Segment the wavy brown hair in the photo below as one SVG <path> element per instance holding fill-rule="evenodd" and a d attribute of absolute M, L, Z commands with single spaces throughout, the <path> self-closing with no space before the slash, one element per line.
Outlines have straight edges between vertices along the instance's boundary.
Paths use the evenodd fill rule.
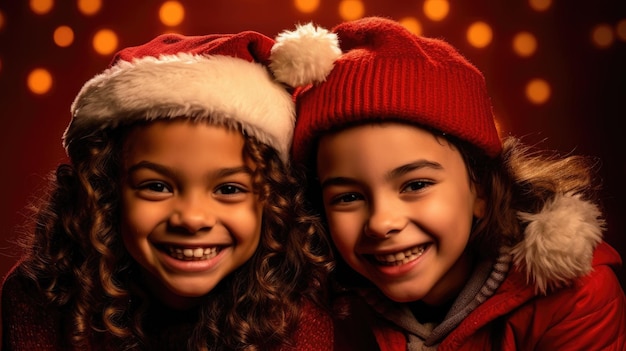
<path fill-rule="evenodd" d="M 600 185 L 597 175 L 599 161 L 592 157 L 572 154 L 562 155 L 558 151 L 525 144 L 518 137 L 508 136 L 503 139 L 503 150 L 499 157 L 489 160 L 469 145 L 457 140 L 451 141 L 460 151 L 466 164 L 471 181 L 475 183 L 487 202 L 485 217 L 476 222 L 473 229 L 470 246 L 480 256 L 493 259 L 497 256 L 501 246 L 513 246 L 522 240 L 525 224 L 519 220 L 518 212 L 537 213 L 542 209 L 545 203 L 553 199 L 556 195 L 569 193 L 579 195 L 584 199 L 597 203 Z"/>
<path fill-rule="evenodd" d="M 59 165 L 51 179 L 48 194 L 35 212 L 33 235 L 21 241 L 28 254 L 18 269 L 35 283 L 48 302 L 63 311 L 63 323 L 68 326 L 67 343 L 77 348 L 85 347 L 95 340 L 107 340 L 121 349 L 135 349 L 146 343 L 143 327 L 145 312 L 151 302 L 149 293 L 138 282 L 139 267 L 125 250 L 119 230 L 120 216 L 120 185 L 121 157 L 124 140 L 130 128 L 117 128 L 96 131 L 70 143 L 67 150 L 71 163 Z M 327 275 L 332 267 L 327 241 L 318 218 L 308 213 L 303 192 L 303 181 L 282 162 L 275 149 L 247 136 L 242 155 L 257 166 L 254 175 L 254 188 L 264 205 L 260 244 L 252 258 L 220 283 L 204 298 L 198 321 L 188 345 L 190 350 L 232 350 L 236 349 L 261 350 L 289 344 L 298 319 L 302 298 L 308 298 L 320 306 L 326 306 L 324 288 Z"/>

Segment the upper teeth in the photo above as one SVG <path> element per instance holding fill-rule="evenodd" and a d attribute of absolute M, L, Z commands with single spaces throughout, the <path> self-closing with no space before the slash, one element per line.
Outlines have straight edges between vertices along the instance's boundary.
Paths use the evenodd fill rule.
<path fill-rule="evenodd" d="M 168 249 L 170 255 L 178 259 L 184 260 L 205 259 L 211 258 L 217 255 L 218 247 L 202 248 L 201 247 L 195 248 L 187 248 L 173 247 L 169 246 Z"/>
<path fill-rule="evenodd" d="M 426 249 L 426 245 L 420 245 L 403 251 L 392 254 L 380 255 L 374 255 L 375 259 L 381 263 L 389 265 L 395 265 L 404 264 L 412 261 L 416 259 L 422 255 Z"/>

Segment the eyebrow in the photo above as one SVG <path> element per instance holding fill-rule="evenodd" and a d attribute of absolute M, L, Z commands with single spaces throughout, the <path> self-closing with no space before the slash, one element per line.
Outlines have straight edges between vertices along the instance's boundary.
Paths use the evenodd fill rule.
<path fill-rule="evenodd" d="M 131 174 L 141 169 L 149 169 L 168 177 L 173 178 L 175 177 L 176 173 L 169 168 L 152 162 L 146 161 L 141 161 L 129 167 L 127 174 Z M 224 168 L 220 169 L 215 175 L 217 177 L 226 177 L 235 174 L 241 173 L 252 174 L 253 172 L 249 167 L 245 166 L 239 166 L 241 167 Z"/>
<path fill-rule="evenodd" d="M 358 183 L 350 178 L 344 177 L 334 177 L 325 180 L 321 183 L 320 187 L 323 189 L 330 186 L 337 186 L 354 184 Z"/>
<path fill-rule="evenodd" d="M 404 165 L 394 169 L 387 174 L 386 177 L 388 179 L 396 178 L 406 174 L 412 171 L 425 168 L 429 168 L 437 170 L 443 169 L 443 167 L 440 163 L 426 160 L 420 160 Z"/>
<path fill-rule="evenodd" d="M 403 165 L 392 170 L 386 174 L 385 179 L 391 179 L 396 178 L 406 174 L 412 171 L 420 169 L 429 168 L 439 170 L 443 169 L 443 166 L 439 163 L 431 161 L 425 160 L 417 160 L 419 161 L 412 162 L 408 164 Z M 352 178 L 344 177 L 333 177 L 323 181 L 321 184 L 321 188 L 323 189 L 329 186 L 338 185 L 336 186 L 346 185 L 350 185 L 355 184 L 358 182 Z"/>

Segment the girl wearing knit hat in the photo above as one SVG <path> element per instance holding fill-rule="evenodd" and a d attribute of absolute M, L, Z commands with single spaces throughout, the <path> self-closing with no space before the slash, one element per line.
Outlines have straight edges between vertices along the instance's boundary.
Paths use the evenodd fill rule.
<path fill-rule="evenodd" d="M 626 350 L 626 299 L 614 271 L 622 263 L 617 252 L 601 240 L 604 224 L 598 205 L 594 203 L 593 167 L 589 160 L 581 156 L 560 157 L 552 152 L 533 150 L 514 137 L 499 139 L 483 75 L 446 42 L 413 35 L 396 22 L 382 18 L 367 18 L 340 24 L 330 32 L 308 24 L 280 35 L 272 52 L 276 62 L 291 62 L 275 73 L 283 80 L 301 87 L 295 91 L 297 119 L 292 150 L 293 162 L 306 168 L 312 180 L 311 198 L 325 220 L 337 253 L 336 304 L 343 314 L 335 323 L 336 349 L 377 350 Z"/>
<path fill-rule="evenodd" d="M 72 119 L 62 139 L 70 162 L 59 166 L 52 178 L 50 195 L 37 214 L 34 235 L 24 240 L 26 255 L 4 281 L 2 295 L 3 350 L 322 350 L 332 348 L 331 316 L 324 311 L 319 292 L 329 268 L 329 260 L 322 255 L 326 238 L 318 237 L 321 225 L 303 211 L 301 190 L 295 177 L 289 172 L 288 159 L 296 111 L 290 92 L 267 69 L 274 40 L 253 31 L 235 34 L 191 37 L 165 34 L 145 44 L 120 51 L 109 68 L 86 83 L 71 106 Z"/>

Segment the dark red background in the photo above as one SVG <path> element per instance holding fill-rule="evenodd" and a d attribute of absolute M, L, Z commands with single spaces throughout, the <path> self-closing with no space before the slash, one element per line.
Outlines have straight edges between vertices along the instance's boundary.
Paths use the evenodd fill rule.
<path fill-rule="evenodd" d="M 466 1 L 450 1 L 450 14 L 441 22 L 430 22 L 422 13 L 423 0 L 403 1 L 384 1 L 364 0 L 365 15 L 382 15 L 397 19 L 412 15 L 422 23 L 424 35 L 444 38 L 454 45 L 484 72 L 498 118 L 505 132 L 524 137 L 526 141 L 562 151 L 587 154 L 598 157 L 602 161 L 600 175 L 604 184 L 603 197 L 608 225 L 606 240 L 626 257 L 625 218 L 626 180 L 626 161 L 623 150 L 626 91 L 626 42 L 618 38 L 609 48 L 599 49 L 591 44 L 591 29 L 599 24 L 615 25 L 626 18 L 626 2 L 621 0 L 555 1 L 549 11 L 538 13 L 531 10 L 525 1 L 478 0 Z M 0 160 L 3 190 L 0 194 L 0 274 L 4 274 L 16 260 L 18 254 L 11 244 L 23 219 L 25 206 L 43 185 L 46 176 L 65 156 L 61 144 L 61 136 L 69 120 L 69 106 L 83 83 L 106 67 L 110 59 L 94 53 L 91 48 L 91 38 L 97 29 L 108 28 L 118 32 L 121 47 L 141 44 L 168 30 L 158 19 L 159 1 L 103 1 L 102 11 L 90 18 L 80 14 L 74 1 L 57 1 L 52 12 L 37 16 L 28 10 L 28 1 L 1 0 L 0 7 L 5 23 L 0 30 L 0 129 Z M 341 21 L 337 13 L 338 1 L 321 1 L 318 10 L 311 14 L 300 14 L 288 0 L 254 0 L 210 1 L 182 1 L 187 10 L 184 22 L 172 30 L 185 34 L 229 33 L 250 29 L 274 36 L 284 29 L 292 29 L 295 23 L 312 21 L 329 28 Z M 546 104 L 535 106 L 528 103 L 523 94 L 525 82 L 534 77 L 545 78 L 552 86 L 552 97 Z M 465 41 L 465 28 L 478 19 L 490 24 L 494 32 L 493 42 L 484 49 L 473 48 Z M 54 85 L 49 93 L 39 96 L 29 93 L 25 83 L 27 74 L 35 67 L 44 67 L 54 75 Z M 522 30 L 534 33 L 539 41 L 538 51 L 530 58 L 518 58 L 511 50 L 512 36 Z M 75 41 L 69 48 L 59 48 L 52 42 L 52 31 L 60 25 L 69 25 L 75 31 Z M 626 287 L 625 269 L 618 274 Z"/>

